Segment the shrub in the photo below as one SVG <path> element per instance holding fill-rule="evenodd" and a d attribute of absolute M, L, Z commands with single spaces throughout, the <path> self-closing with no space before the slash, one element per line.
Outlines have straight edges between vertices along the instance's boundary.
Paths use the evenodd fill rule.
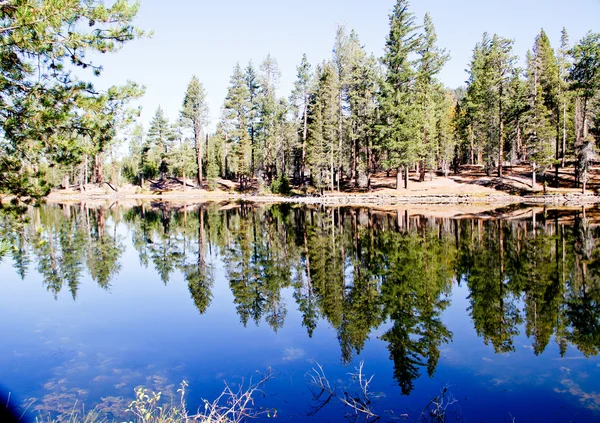
<path fill-rule="evenodd" d="M 272 193 L 276 194 L 289 195 L 291 192 L 290 182 L 283 172 L 278 178 L 272 181 L 271 185 L 271 189 Z"/>

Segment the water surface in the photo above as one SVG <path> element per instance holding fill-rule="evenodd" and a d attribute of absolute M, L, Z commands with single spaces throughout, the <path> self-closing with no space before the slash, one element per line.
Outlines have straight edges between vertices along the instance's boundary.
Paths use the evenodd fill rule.
<path fill-rule="evenodd" d="M 414 422 L 430 399 L 446 387 L 457 401 L 448 420 L 474 421 L 600 421 L 600 359 L 600 254 L 597 210 L 507 210 L 494 216 L 448 219 L 401 211 L 290 206 L 141 204 L 136 206 L 78 204 L 0 211 L 0 232 L 10 248 L 0 265 L 0 384 L 12 392 L 12 400 L 31 404 L 30 411 L 58 414 L 70 411 L 75 403 L 105 409 L 109 417 L 120 418 L 139 384 L 174 397 L 181 380 L 189 381 L 189 406 L 194 409 L 217 396 L 226 382 L 233 386 L 258 380 L 270 367 L 276 376 L 266 384 L 256 406 L 277 409 L 276 421 L 343 421 L 349 410 L 335 397 L 317 412 L 322 404 L 313 397 L 307 374 L 320 365 L 338 393 L 358 391 L 350 375 L 362 360 L 366 375 L 373 376 L 370 391 L 384 395 L 371 407 L 385 422 L 405 414 Z"/>

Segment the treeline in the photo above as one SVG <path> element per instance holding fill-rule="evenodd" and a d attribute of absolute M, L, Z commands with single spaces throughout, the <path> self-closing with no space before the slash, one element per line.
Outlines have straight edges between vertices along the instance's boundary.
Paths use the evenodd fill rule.
<path fill-rule="evenodd" d="M 337 333 L 343 362 L 350 362 L 356 353 L 360 353 L 373 331 L 383 324 L 390 324 L 381 339 L 387 342 L 397 381 L 405 394 L 410 392 L 414 381 L 423 372 L 434 375 L 442 346 L 453 338 L 440 316 L 449 307 L 453 283 L 466 285 L 470 291 L 468 311 L 478 335 L 498 353 L 515 351 L 515 337 L 524 330 L 535 354 L 541 354 L 554 339 L 562 356 L 571 344 L 588 357 L 600 353 L 599 313 L 600 279 L 597 242 L 600 237 L 600 229 L 586 218 L 585 212 L 540 214 L 521 220 L 434 219 L 404 213 L 379 213 L 366 209 L 332 208 L 296 208 L 286 205 L 267 207 L 242 206 L 222 210 L 215 205 L 197 207 L 173 206 L 101 209 L 66 205 L 62 207 L 35 208 L 12 214 L 3 209 L 0 226 L 3 238 L 10 240 L 13 266 L 23 279 L 34 267 L 42 276 L 46 287 L 55 297 L 65 288 L 76 299 L 81 279 L 87 274 L 102 287 L 108 288 L 119 273 L 124 244 L 117 226 L 125 225 L 138 254 L 141 266 L 152 266 L 166 285 L 176 273 L 184 277 L 191 299 L 202 315 L 210 307 L 216 268 L 222 263 L 241 324 L 267 324 L 275 331 L 283 327 L 290 304 L 283 301 L 282 290 L 290 288 L 308 336 L 312 335 L 323 318 Z"/>
<path fill-rule="evenodd" d="M 127 102 L 142 95 L 144 89 L 132 83 L 98 93 L 90 83 L 77 80 L 65 63 L 100 73 L 102 67 L 84 59 L 89 51 L 109 52 L 144 33 L 130 25 L 138 7 L 121 0 L 109 9 L 98 3 L 41 5 L 8 1 L 1 7 L 2 84 L 0 88 L 0 190 L 21 196 L 46 194 L 51 186 L 67 185 L 109 182 L 113 188 L 127 181 L 142 186 L 149 179 L 181 178 L 182 185 L 214 187 L 218 178 L 236 179 L 243 190 L 251 185 L 277 192 L 288 192 L 290 182 L 319 189 L 368 188 L 372 174 L 382 171 L 397 177 L 396 187 L 408 186 L 408 171 L 415 171 L 422 182 L 428 172 L 459 172 L 461 164 L 478 164 L 502 177 L 504 166 L 524 163 L 531 165 L 533 184 L 540 174 L 545 187 L 550 180 L 558 186 L 561 167 L 575 165 L 574 185 L 585 185 L 600 128 L 600 34 L 590 32 L 573 45 L 564 29 L 559 45 L 553 47 L 543 29 L 535 39 L 523 69 L 513 51 L 513 41 L 496 34 L 484 34 L 473 50 L 466 87 L 447 89 L 437 78 L 450 56 L 440 45 L 429 13 L 418 26 L 407 0 L 397 0 L 392 10 L 383 58 L 376 58 L 364 49 L 356 32 L 337 28 L 331 58 L 312 66 L 305 55 L 299 62 L 293 92 L 287 97 L 277 96 L 280 73 L 276 59 L 268 55 L 260 64 L 235 65 L 215 134 L 207 134 L 208 112 L 204 87 L 196 76 L 182 95 L 182 105 L 177 122 L 170 122 L 159 106 L 147 130 L 133 124 L 139 111 L 130 109 Z M 126 133 L 129 140 L 129 154 L 120 160 L 118 152 Z M 49 16 L 38 25 L 37 16 Z M 545 177 L 554 167 L 554 177 Z"/>
<path fill-rule="evenodd" d="M 297 184 L 339 190 L 340 186 L 368 188 L 373 172 L 396 171 L 398 187 L 408 184 L 408 171 L 416 170 L 420 181 L 424 180 L 427 172 L 458 172 L 461 164 L 483 165 L 487 173 L 502 176 L 504 165 L 531 164 L 534 187 L 537 173 L 542 175 L 545 187 L 548 180 L 546 173 L 554 166 L 554 183 L 559 183 L 559 168 L 575 164 L 574 184 L 583 183 L 584 190 L 600 127 L 600 35 L 590 32 L 574 46 L 570 45 L 567 33 L 563 28 L 560 46 L 554 50 L 544 30 L 540 32 L 527 55 L 525 69 L 519 67 L 512 40 L 486 33 L 474 48 L 466 88 L 448 89 L 436 78 L 450 57 L 439 45 L 431 17 L 427 14 L 422 25 L 418 28 L 405 0 L 398 0 L 390 19 L 390 32 L 386 41 L 384 56 L 379 60 L 365 51 L 357 34 L 342 27 L 337 28 L 332 58 L 313 67 L 304 55 L 298 67 L 294 90 L 288 98 L 278 98 L 276 94 L 280 75 L 276 60 L 268 55 L 257 69 L 251 61 L 244 67 L 235 65 L 216 133 L 203 139 L 198 129 L 206 126 L 207 107 L 204 92 L 195 76 L 189 84 L 181 112 L 182 122 L 194 133 L 188 137 L 195 149 L 186 140 L 185 131 L 161 130 L 168 127 L 161 109 L 157 110 L 144 141 L 140 138 L 143 131 L 139 128 L 126 164 L 138 178 L 154 178 L 168 170 L 172 176 L 196 175 L 199 184 L 204 176 L 211 182 L 218 177 L 238 180 L 242 190 L 252 179 L 279 192 L 289 179 Z"/>

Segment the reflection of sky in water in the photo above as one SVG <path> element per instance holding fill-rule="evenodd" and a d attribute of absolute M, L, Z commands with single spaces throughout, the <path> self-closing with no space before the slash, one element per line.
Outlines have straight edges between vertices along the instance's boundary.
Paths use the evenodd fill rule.
<path fill-rule="evenodd" d="M 447 383 L 458 400 L 465 421 L 505 421 L 511 415 L 522 421 L 588 421 L 600 418 L 600 362 L 596 356 L 586 360 L 572 345 L 562 360 L 553 338 L 544 353 L 536 357 L 522 327 L 515 341 L 516 352 L 498 355 L 477 336 L 468 313 L 468 291 L 465 286 L 454 286 L 451 306 L 444 312 L 444 322 L 453 334 L 453 342 L 441 346 L 441 358 L 434 378 L 428 378 L 423 368 L 410 397 L 403 397 L 393 378 L 393 366 L 385 343 L 377 338 L 389 327 L 385 324 L 373 331 L 360 356 L 348 367 L 341 366 L 337 334 L 322 319 L 312 337 L 308 338 L 290 288 L 284 291 L 287 313 L 284 326 L 275 334 L 268 325 L 249 322 L 245 328 L 241 325 L 221 263 L 214 259 L 216 267 L 212 303 L 206 314 L 200 315 L 194 305 L 181 274 L 175 272 L 166 287 L 150 264 L 147 269 L 140 266 L 138 254 L 124 235 L 127 250 L 121 258 L 122 269 L 107 291 L 103 290 L 87 276 L 82 280 L 75 303 L 65 286 L 56 299 L 44 289 L 34 265 L 24 281 L 20 281 L 11 267 L 10 260 L 0 265 L 0 332 L 0 381 L 23 401 L 36 398 L 32 408 L 70 410 L 75 400 L 85 402 L 88 408 L 99 403 L 116 411 L 125 408 L 135 386 L 141 385 L 173 395 L 182 379 L 189 380 L 189 403 L 193 409 L 201 405 L 200 398 L 212 399 L 221 391 L 224 379 L 234 385 L 271 366 L 278 376 L 265 387 L 266 398 L 259 403 L 277 408 L 279 419 L 305 420 L 301 415 L 310 409 L 310 397 L 305 375 L 318 361 L 332 382 L 349 389 L 348 374 L 360 359 L 364 359 L 366 372 L 375 375 L 371 390 L 386 393 L 379 406 L 380 410 L 393 410 L 416 418 L 427 401 Z M 324 410 L 312 421 L 339 421 L 344 413 L 338 403 Z"/>

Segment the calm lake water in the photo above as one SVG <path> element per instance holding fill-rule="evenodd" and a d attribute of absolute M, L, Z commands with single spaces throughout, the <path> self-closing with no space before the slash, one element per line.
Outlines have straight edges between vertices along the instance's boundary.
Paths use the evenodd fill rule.
<path fill-rule="evenodd" d="M 359 392 L 351 374 L 362 360 L 374 401 L 370 407 L 383 421 L 418 420 L 425 405 L 445 387 L 457 402 L 448 408 L 448 421 L 507 421 L 574 422 L 600 421 L 600 231 L 598 210 L 509 210 L 511 218 L 435 218 L 402 211 L 387 212 L 352 208 L 320 208 L 239 204 L 194 206 L 155 204 L 127 207 L 78 204 L 0 211 L 0 235 L 11 247 L 0 265 L 0 384 L 11 393 L 11 401 L 30 405 L 29 412 L 69 413 L 75 403 L 102 407 L 111 418 L 133 420 L 133 415 L 121 415 L 139 385 L 174 396 L 182 379 L 188 381 L 190 409 L 202 406 L 202 397 L 212 401 L 223 389 L 225 381 L 234 387 L 271 368 L 276 376 L 267 382 L 255 406 L 277 409 L 276 417 L 259 421 L 343 421 L 354 416 L 339 398 Z M 338 395 L 324 405 L 325 395 L 317 400 L 308 375 L 320 365 Z"/>

